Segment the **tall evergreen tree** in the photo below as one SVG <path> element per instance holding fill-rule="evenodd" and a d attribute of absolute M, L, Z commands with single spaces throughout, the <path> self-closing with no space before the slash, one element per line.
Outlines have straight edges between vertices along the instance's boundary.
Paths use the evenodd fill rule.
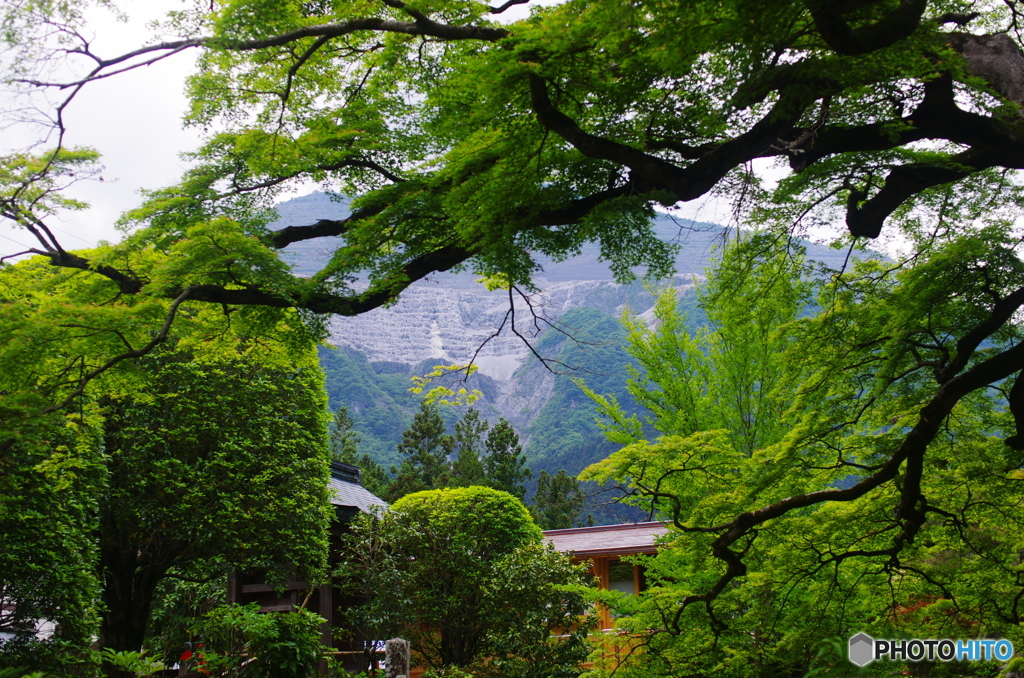
<path fill-rule="evenodd" d="M 485 444 L 487 454 L 483 461 L 487 482 L 493 488 L 505 491 L 522 500 L 525 494 L 525 481 L 531 477 L 531 470 L 525 466 L 525 456 L 522 451 L 518 435 L 506 419 L 502 418 L 490 431 Z"/>
<path fill-rule="evenodd" d="M 332 459 L 340 462 L 355 464 L 358 452 L 358 444 L 361 438 L 354 429 L 354 421 L 346 406 L 340 406 L 336 411 L 329 428 L 329 445 Z"/>
<path fill-rule="evenodd" d="M 531 511 L 537 524 L 544 530 L 572 528 L 577 522 L 584 503 L 585 497 L 576 478 L 567 475 L 563 468 L 553 477 L 546 470 L 539 473 L 534 501 Z"/>
<path fill-rule="evenodd" d="M 329 443 L 332 459 L 359 467 L 361 474 L 361 485 L 377 496 L 383 497 L 393 480 L 384 468 L 367 454 L 358 452 L 359 435 L 354 429 L 354 422 L 346 406 L 340 406 L 337 411 L 329 429 Z"/>
<path fill-rule="evenodd" d="M 449 459 L 454 450 L 455 440 L 446 430 L 445 424 L 439 413 L 438 406 L 423 400 L 409 428 L 404 431 L 398 450 L 405 458 L 396 472 L 396 478 L 388 490 L 385 497 L 389 501 L 393 501 L 409 493 L 450 486 L 452 479 L 452 471 Z"/>
<path fill-rule="evenodd" d="M 486 477 L 481 456 L 484 446 L 484 437 L 489 427 L 488 422 L 480 418 L 480 412 L 474 408 L 470 408 L 456 424 L 454 440 L 457 455 L 452 467 L 452 477 L 454 486 L 464 487 L 482 485 L 486 485 Z"/>

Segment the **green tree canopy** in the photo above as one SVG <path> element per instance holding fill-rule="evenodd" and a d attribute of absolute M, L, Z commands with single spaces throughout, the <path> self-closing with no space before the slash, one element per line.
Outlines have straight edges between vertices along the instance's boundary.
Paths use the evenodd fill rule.
<path fill-rule="evenodd" d="M 484 450 L 485 438 L 489 425 L 487 421 L 480 418 L 479 411 L 474 408 L 469 408 L 461 418 L 455 423 L 454 443 L 456 452 L 456 457 L 452 464 L 452 483 L 457 486 L 486 485 L 485 474 L 481 454 Z"/>
<path fill-rule="evenodd" d="M 525 483 L 531 476 L 530 469 L 525 466 L 525 459 L 518 435 L 507 420 L 501 417 L 488 434 L 485 443 L 487 453 L 483 460 L 487 483 L 494 488 L 511 494 L 522 501 L 525 494 Z"/>
<path fill-rule="evenodd" d="M 85 660 L 94 636 L 115 649 L 138 649 L 145 634 L 153 592 L 167 575 L 206 578 L 231 566 L 269 567 L 291 560 L 314 569 L 325 559 L 326 459 L 322 380 L 305 327 L 291 311 L 248 314 L 194 306 L 182 298 L 172 301 L 136 297 L 126 309 L 114 310 L 117 288 L 90 276 L 50 275 L 52 266 L 38 258 L 0 269 L 0 326 L 8 340 L 0 354 L 0 430 L 4 491 L 0 506 L 0 526 L 6 546 L 3 584 L 5 605 L 0 624 L 17 631 L 30 630 L 36 620 L 60 625 L 45 645 L 29 648 L 27 665 L 58 671 L 48 658 L 66 667 Z M 281 538 L 280 526 L 305 538 L 302 546 Z M 18 649 L 18 643 L 4 643 L 5 656 Z M 281 494 L 288 482 L 295 483 L 287 496 Z"/>
<path fill-rule="evenodd" d="M 543 470 L 538 474 L 536 490 L 531 510 L 538 525 L 545 530 L 570 528 L 576 525 L 585 501 L 585 496 L 577 479 L 567 475 L 563 468 L 554 476 Z"/>
<path fill-rule="evenodd" d="M 348 463 L 355 463 L 360 436 L 354 429 L 354 421 L 346 406 L 341 406 L 335 412 L 334 417 L 329 427 L 329 444 L 332 459 Z"/>
<path fill-rule="evenodd" d="M 123 57 L 93 53 L 83 1 L 59 3 L 12 3 L 3 8 L 11 64 L 7 79 L 29 96 L 52 93 L 61 107 L 93 81 L 185 51 L 198 51 L 198 71 L 189 83 L 189 124 L 208 133 L 179 184 L 153 191 L 122 223 L 129 234 L 122 244 L 93 253 L 68 252 L 51 226 L 55 213 L 80 206 L 60 195 L 65 183 L 97 171 L 94 152 L 69 149 L 7 155 L 0 173 L 0 215 L 27 231 L 35 251 L 56 267 L 104 280 L 121 295 L 107 305 L 108 323 L 135 310 L 138 298 L 188 299 L 217 306 L 307 309 L 314 314 L 356 314 L 392 302 L 409 283 L 464 264 L 507 286 L 528 285 L 540 255 L 566 257 L 595 241 L 620 280 L 642 264 L 655 276 L 669 272 L 672 247 L 651 235 L 651 209 L 723 194 L 755 207 L 768 201 L 750 167 L 775 160 L 785 176 L 774 192 L 787 228 L 845 220 L 849 236 L 874 239 L 884 228 L 914 232 L 930 218 L 970 222 L 979 212 L 996 219 L 1018 204 L 1022 136 L 1018 110 L 1024 98 L 1024 59 L 1013 31 L 1019 20 L 1016 4 L 951 0 L 906 0 L 749 2 L 693 0 L 672 4 L 626 0 L 577 0 L 531 9 L 527 18 L 505 20 L 522 0 L 497 5 L 459 0 L 328 2 L 244 0 L 195 0 L 161 23 L 159 39 Z M 355 198 L 353 213 L 273 232 L 266 230 L 274 197 L 309 180 Z M 333 259 L 311 278 L 292 275 L 277 253 L 291 243 L 330 238 Z M 48 138 L 63 140 L 65 118 L 54 112 L 58 134 Z M 113 344 L 101 353 L 108 358 L 124 352 Z"/>
<path fill-rule="evenodd" d="M 424 399 L 409 428 L 404 431 L 397 450 L 405 457 L 400 467 L 391 471 L 396 474 L 394 482 L 388 488 L 387 497 L 391 502 L 405 495 L 429 489 L 443 488 L 451 484 L 452 477 L 450 457 L 453 451 L 455 442 L 453 436 L 447 433 L 447 428 L 439 412 L 439 406 Z"/>
<path fill-rule="evenodd" d="M 342 570 L 364 584 L 373 579 L 375 620 L 390 619 L 393 625 L 404 624 L 403 632 L 427 666 L 438 668 L 449 666 L 500 669 L 511 675 L 544 676 L 575 675 L 586 654 L 587 604 L 581 567 L 570 565 L 567 557 L 542 544 L 541 533 L 520 501 L 507 493 L 483 486 L 425 491 L 408 495 L 393 503 L 391 511 L 376 519 L 363 518 L 347 541 L 354 547 L 345 551 L 351 563 Z M 551 635 L 556 630 L 568 634 L 562 637 Z"/>
<path fill-rule="evenodd" d="M 864 631 L 875 637 L 1021 637 L 1020 617 L 1012 601 L 1019 595 L 1022 460 L 1017 433 L 1021 327 L 1015 322 L 995 321 L 1012 303 L 1024 267 L 1012 251 L 1017 239 L 1004 230 L 937 244 L 928 256 L 896 267 L 878 259 L 858 262 L 842 276 L 807 278 L 812 271 L 776 238 L 753 236 L 728 251 L 702 292 L 701 303 L 714 326 L 689 334 L 670 291 L 660 298 L 653 328 L 638 319 L 629 320 L 630 350 L 640 366 L 628 388 L 651 412 L 645 422 L 595 394 L 607 416 L 608 435 L 623 448 L 587 471 L 584 478 L 624 483 L 633 503 L 669 520 L 673 530 L 658 556 L 645 562 L 650 590 L 638 601 L 625 601 L 620 627 L 646 648 L 643 659 L 619 670 L 628 675 L 675 675 L 695 673 L 766 677 L 828 668 L 816 652 L 820 642 Z M 816 314 L 804 314 L 811 291 L 816 291 Z"/>
<path fill-rule="evenodd" d="M 90 565 L 98 559 L 95 539 L 97 496 L 106 479 L 102 451 L 97 439 L 97 413 L 91 407 L 88 414 L 56 414 L 24 422 L 14 438 L 8 434 L 0 443 L 0 532 L 4 546 L 0 551 L 0 629 L 9 638 L 0 645 L 0 665 L 54 669 L 61 664 L 73 664 L 83 659 L 81 649 L 88 646 L 97 627 L 98 617 L 95 603 L 100 591 L 99 571 Z M 47 623 L 61 629 L 42 643 L 35 640 L 35 633 L 44 631 Z"/>
<path fill-rule="evenodd" d="M 224 575 L 230 567 L 267 571 L 269 580 L 281 582 L 291 575 L 310 582 L 325 577 L 329 519 L 324 380 L 311 352 L 295 363 L 256 350 L 230 355 L 204 356 L 193 351 L 164 349 L 140 359 L 138 366 L 152 378 L 147 390 L 101 400 L 106 412 L 103 435 L 108 481 L 99 499 L 99 569 L 104 579 L 101 645 L 117 650 L 140 650 L 145 639 L 155 591 L 164 578 Z"/>

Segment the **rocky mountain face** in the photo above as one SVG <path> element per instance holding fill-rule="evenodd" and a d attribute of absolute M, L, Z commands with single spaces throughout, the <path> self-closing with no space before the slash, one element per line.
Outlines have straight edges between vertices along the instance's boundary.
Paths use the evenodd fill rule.
<path fill-rule="evenodd" d="M 640 283 L 626 286 L 615 283 L 607 266 L 598 260 L 596 246 L 590 246 L 578 257 L 559 263 L 545 261 L 536 282 L 541 292 L 527 299 L 504 291 L 487 291 L 472 273 L 440 273 L 414 284 L 394 306 L 355 317 L 335 317 L 331 323 L 331 342 L 361 351 L 370 362 L 397 362 L 413 365 L 428 360 L 465 364 L 474 357 L 480 372 L 502 382 L 509 382 L 531 353 L 524 340 L 535 338 L 572 308 L 589 307 L 618 316 L 627 305 L 636 313 L 649 309 L 653 300 Z M 725 230 L 709 224 L 679 223 L 666 219 L 658 222 L 659 235 L 682 245 L 675 279 L 669 283 L 682 289 L 692 285 L 693 275 L 701 275 L 712 248 L 721 241 Z M 316 193 L 279 204 L 279 227 L 344 216 L 348 211 L 346 203 L 332 202 L 326 194 Z M 323 246 L 297 242 L 284 251 L 287 259 L 299 273 L 312 273 L 322 267 L 331 254 Z"/>
<path fill-rule="evenodd" d="M 411 375 L 427 373 L 434 365 L 475 363 L 480 369 L 467 384 L 484 394 L 475 405 L 490 421 L 504 415 L 520 433 L 533 471 L 565 469 L 573 474 L 612 451 L 594 422 L 595 408 L 571 379 L 578 376 L 597 392 L 614 394 L 628 407 L 634 407 L 625 389 L 627 355 L 622 348 L 624 337 L 618 319 L 627 307 L 634 314 L 648 314 L 653 307 L 653 294 L 641 283 L 618 285 L 592 245 L 570 261 L 542 261 L 543 270 L 535 280 L 540 293 L 527 297 L 502 291 L 487 291 L 471 273 L 437 274 L 412 286 L 394 306 L 355 317 L 334 317 L 330 324 L 330 343 L 339 349 L 322 352 L 332 407 L 346 404 L 352 411 L 366 451 L 383 463 L 398 463 L 395 446 L 419 404 L 408 391 Z M 674 286 L 682 303 L 693 303 L 694 285 L 728 231 L 712 224 L 681 222 L 665 217 L 654 223 L 659 236 L 680 246 L 674 279 L 658 284 Z M 319 192 L 280 204 L 278 227 L 315 222 L 319 218 L 341 218 L 348 213 L 347 205 Z M 330 246 L 298 242 L 283 253 L 297 272 L 312 274 L 330 258 Z M 844 254 L 808 243 L 808 255 L 839 267 Z M 543 365 L 533 352 L 550 361 Z"/>

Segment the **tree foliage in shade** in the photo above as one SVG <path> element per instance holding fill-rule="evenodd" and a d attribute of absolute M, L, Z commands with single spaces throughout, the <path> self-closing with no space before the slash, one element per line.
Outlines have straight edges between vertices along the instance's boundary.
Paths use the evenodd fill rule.
<path fill-rule="evenodd" d="M 341 594 L 354 597 L 359 604 L 343 606 L 335 611 L 336 624 L 362 638 L 373 639 L 400 637 L 408 620 L 406 607 L 409 601 L 399 593 L 403 590 L 405 576 L 402 571 L 404 555 L 392 547 L 386 527 L 393 518 L 386 512 L 382 511 L 371 514 L 361 513 L 354 518 L 350 528 L 340 539 L 337 565 L 332 573 L 332 584 Z M 373 644 L 365 643 L 360 669 L 371 673 L 377 666 L 379 657 Z"/>
<path fill-rule="evenodd" d="M 227 575 L 212 578 L 208 576 L 189 577 L 189 581 L 170 577 L 163 581 L 156 592 L 150 619 L 149 632 L 145 643 L 146 655 L 150 657 L 160 657 L 174 661 L 179 660 L 186 643 L 197 644 L 195 629 L 198 623 L 205 615 L 227 604 L 228 584 Z"/>
<path fill-rule="evenodd" d="M 536 490 L 531 511 L 537 524 L 544 530 L 573 528 L 579 519 L 585 500 L 585 496 L 577 479 L 567 475 L 563 469 L 553 476 L 543 470 L 538 474 Z"/>
<path fill-rule="evenodd" d="M 525 494 L 525 483 L 531 476 L 530 469 L 525 466 L 525 459 L 518 435 L 506 419 L 500 418 L 487 435 L 485 446 L 487 453 L 483 461 L 487 484 L 493 488 L 509 493 L 521 501 Z"/>
<path fill-rule="evenodd" d="M 49 264 L 38 259 L 0 268 L 0 324 L 6 332 L 30 331 L 33 340 L 9 341 L 0 352 L 0 465 L 4 466 L 0 522 L 5 543 L 4 600 L 18 604 L 0 614 L 0 624 L 25 628 L 23 615 L 60 625 L 51 640 L 28 649 L 26 666 L 58 673 L 79 670 L 90 661 L 90 643 L 115 650 L 138 651 L 145 637 L 154 593 L 168 577 L 210 579 L 234 566 L 275 569 L 287 561 L 302 563 L 303 573 L 313 575 L 326 558 L 326 426 L 321 378 L 309 334 L 291 313 L 236 314 L 174 302 L 139 299 L 129 315 L 118 314 L 98 302 L 117 297 L 116 288 L 89 276 L 50 276 Z M 72 353 L 91 356 L 69 372 L 66 360 Z M 117 344 L 121 359 L 103 362 L 103 354 Z M 5 661 L 21 646 L 21 641 L 3 645 Z M 77 377 L 99 363 L 87 387 Z M 166 320 L 156 337 L 151 330 L 154 318 Z M 57 408 L 47 394 L 64 399 Z"/>
<path fill-rule="evenodd" d="M 633 503 L 668 520 L 673 531 L 657 557 L 645 560 L 650 588 L 639 600 L 627 601 L 618 625 L 640 651 L 623 667 L 606 666 L 595 675 L 641 676 L 699 674 L 763 677 L 839 670 L 846 660 L 814 652 L 822 643 L 863 631 L 874 637 L 1006 637 L 1021 642 L 1019 557 L 1024 516 L 1020 501 L 1024 472 L 1017 429 L 1021 411 L 1022 327 L 1008 316 L 1024 299 L 1017 237 L 1005 225 L 976 235 L 936 234 L 925 256 L 896 265 L 878 260 L 857 262 L 844 275 L 805 277 L 813 272 L 778 239 L 755 235 L 727 251 L 701 295 L 712 328 L 690 334 L 670 293 L 659 301 L 654 328 L 638 319 L 629 321 L 630 351 L 641 367 L 629 389 L 651 412 L 646 420 L 626 414 L 611 401 L 594 394 L 607 416 L 608 434 L 622 449 L 586 471 L 585 479 L 622 482 Z M 808 298 L 816 299 L 817 314 L 803 314 Z"/>
<path fill-rule="evenodd" d="M 332 422 L 329 428 L 329 443 L 332 459 L 357 466 L 360 470 L 360 483 L 369 491 L 379 497 L 383 497 L 392 480 L 384 468 L 366 453 L 359 454 L 360 435 L 354 430 L 354 422 L 346 406 L 341 406 L 336 411 Z"/>
<path fill-rule="evenodd" d="M 151 298 L 186 299 L 216 307 L 302 308 L 313 326 L 318 314 L 355 315 L 391 302 L 411 283 L 464 264 L 506 285 L 529 286 L 538 255 L 564 258 L 594 240 L 621 281 L 642 264 L 657 277 L 670 269 L 672 246 L 652 236 L 651 210 L 727 194 L 749 208 L 770 200 L 749 167 L 774 159 L 785 174 L 773 194 L 786 211 L 780 229 L 845 220 L 845 232 L 856 239 L 919 230 L 923 213 L 933 219 L 970 210 L 973 199 L 987 196 L 989 214 L 1010 213 L 1018 202 L 1022 142 L 1018 108 L 1024 100 L 1024 58 L 1014 32 L 1021 19 L 1016 4 L 949 0 L 778 2 L 577 0 L 531 9 L 529 17 L 501 22 L 516 5 L 442 0 L 425 5 L 392 0 L 344 3 L 243 0 L 195 1 L 174 12 L 161 26 L 162 36 L 124 58 L 94 53 L 83 2 L 7 4 L 3 10 L 10 82 L 43 106 L 63 106 L 98 79 L 116 86 L 118 70 L 188 51 L 198 52 L 198 72 L 189 82 L 189 124 L 208 133 L 179 184 L 154 191 L 122 223 L 132 231 L 122 244 L 91 253 L 69 252 L 52 226 L 57 212 L 81 206 L 60 194 L 67 182 L 97 174 L 96 153 L 66 148 L 5 156 L 0 177 L 0 216 L 20 226 L 59 277 L 63 268 L 108 281 L 121 295 L 106 305 L 109 324 Z M 352 214 L 268 232 L 274 197 L 309 180 L 355 198 Z M 335 252 L 326 268 L 312 277 L 293 275 L 277 256 L 288 244 L 321 239 Z M 66 118 L 50 108 L 40 138 L 63 142 Z M 124 352 L 113 342 L 100 352 L 67 352 L 67 362 L 88 356 L 90 368 Z M 42 387 L 38 392 L 56 404 L 64 399 Z"/>
<path fill-rule="evenodd" d="M 202 665 L 196 665 L 200 673 L 246 678 L 311 678 L 326 648 L 321 644 L 321 625 L 325 620 L 304 608 L 285 613 L 261 613 L 257 603 L 244 606 L 234 605 L 222 606 L 210 611 L 196 625 L 197 635 L 203 638 Z"/>
<path fill-rule="evenodd" d="M 322 376 L 311 353 L 298 363 L 260 351 L 229 355 L 202 355 L 190 350 L 164 350 L 146 356 L 138 366 L 152 377 L 149 389 L 103 400 L 107 413 L 103 433 L 109 479 L 99 499 L 99 569 L 103 574 L 103 619 L 100 644 L 115 650 L 140 650 L 147 634 L 154 593 L 165 577 L 225 574 L 231 568 L 266 571 L 270 581 L 281 582 L 292 576 L 312 582 L 323 578 L 326 567 L 328 525 L 326 423 Z"/>
<path fill-rule="evenodd" d="M 0 647 L 0 666 L 22 666 L 56 671 L 60 665 L 72 665 L 87 660 L 84 651 L 99 625 L 95 604 L 100 584 L 97 569 L 87 566 L 97 558 L 95 539 L 97 495 L 106 477 L 97 431 L 98 417 L 92 407 L 88 416 L 57 414 L 26 422 L 17 431 L 18 439 L 7 437 L 0 442 L 0 532 L 3 544 L 0 553 L 0 631 L 11 635 Z M 60 633 L 38 642 L 34 633 L 45 630 L 45 623 L 58 626 Z"/>
<path fill-rule="evenodd" d="M 452 464 L 452 485 L 465 487 L 486 484 L 484 466 L 480 456 L 484 450 L 485 438 L 489 425 L 487 421 L 480 418 L 479 411 L 472 407 L 455 423 L 454 444 L 456 456 Z"/>
<path fill-rule="evenodd" d="M 496 669 L 504 674 L 534 677 L 577 675 L 588 650 L 586 643 L 588 603 L 582 569 L 542 542 L 540 531 L 521 502 L 507 493 L 483 486 L 425 491 L 408 495 L 395 502 L 385 515 L 360 520 L 346 541 L 345 558 L 339 571 L 354 589 L 372 592 L 370 612 L 352 611 L 352 616 L 374 623 L 377 632 L 402 627 L 420 661 L 431 668 L 462 667 L 485 674 Z"/>

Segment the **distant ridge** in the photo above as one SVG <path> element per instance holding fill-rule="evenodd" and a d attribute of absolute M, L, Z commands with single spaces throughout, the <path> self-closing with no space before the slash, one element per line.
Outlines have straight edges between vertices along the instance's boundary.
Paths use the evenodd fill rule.
<path fill-rule="evenodd" d="M 475 405 L 487 420 L 509 419 L 522 438 L 532 471 L 565 469 L 572 474 L 615 451 L 595 423 L 596 409 L 571 379 L 578 376 L 597 392 L 612 395 L 628 409 L 637 407 L 625 388 L 629 358 L 619 317 L 627 306 L 634 315 L 648 313 L 655 298 L 642 283 L 616 284 L 606 263 L 599 261 L 598 245 L 588 243 L 577 257 L 562 262 L 544 261 L 535 282 L 542 291 L 532 301 L 544 318 L 535 322 L 523 300 L 515 301 L 517 328 L 540 354 L 577 369 L 570 374 L 551 372 L 538 362 L 522 339 L 506 329 L 493 337 L 509 311 L 508 291 L 487 292 L 472 273 L 437 273 L 409 287 L 394 306 L 353 317 L 332 317 L 329 342 L 340 349 L 322 351 L 332 409 L 346 404 L 352 413 L 363 451 L 389 466 L 400 461 L 395 447 L 418 406 L 418 399 L 409 393 L 410 376 L 425 373 L 438 364 L 465 364 L 475 357 L 480 372 L 467 384 L 483 393 Z M 718 225 L 678 220 L 663 215 L 653 222 L 658 237 L 680 245 L 674 278 L 663 283 L 673 286 L 693 325 L 701 322 L 702 312 L 696 306 L 694 280 L 700 278 L 729 231 Z M 320 219 L 341 219 L 349 214 L 348 204 L 315 192 L 277 205 L 280 218 L 273 227 L 316 223 Z M 299 274 L 310 275 L 324 267 L 337 243 L 298 242 L 283 250 L 283 257 Z M 843 265 L 845 253 L 811 243 L 803 243 L 809 256 L 837 269 Z M 445 416 L 452 421 L 460 410 L 445 408 Z M 552 331 L 548 323 L 557 324 L 562 332 Z"/>
<path fill-rule="evenodd" d="M 663 214 L 654 221 L 655 232 L 662 240 L 681 246 L 676 259 L 676 276 L 689 280 L 692 275 L 702 276 L 714 251 L 723 244 L 731 229 L 715 224 L 675 218 Z M 342 219 L 350 214 L 348 200 L 322 192 L 316 192 L 283 202 L 275 206 L 280 218 L 269 227 L 276 229 L 297 225 L 311 224 L 320 219 Z M 586 280 L 593 281 L 614 281 L 607 263 L 599 261 L 599 249 L 597 243 L 587 243 L 578 257 L 561 262 L 554 262 L 546 258 L 540 259 L 543 270 L 537 277 L 538 287 L 544 288 L 544 282 L 551 283 Z M 326 264 L 335 248 L 332 239 L 293 243 L 282 251 L 282 257 L 300 275 L 312 275 Z M 841 267 L 846 254 L 830 248 L 801 240 L 810 258 L 820 261 L 833 268 Z M 431 281 L 437 284 L 476 285 L 476 277 L 472 273 L 431 275 Z"/>

